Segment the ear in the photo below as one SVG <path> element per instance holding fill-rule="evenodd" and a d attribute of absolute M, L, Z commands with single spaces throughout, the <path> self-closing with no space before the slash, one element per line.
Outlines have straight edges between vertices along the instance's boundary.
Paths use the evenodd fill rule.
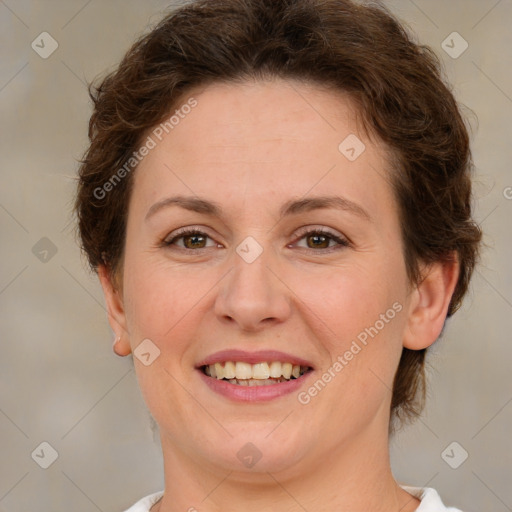
<path fill-rule="evenodd" d="M 413 290 L 409 307 L 409 315 L 403 341 L 404 347 L 413 350 L 420 350 L 428 347 L 438 339 L 444 326 L 449 306 L 459 275 L 460 269 L 457 257 L 455 253 L 450 260 L 436 262 L 423 269 L 423 278 L 417 287 Z"/>
<path fill-rule="evenodd" d="M 119 287 L 115 285 L 113 277 L 111 273 L 105 265 L 100 265 L 98 268 L 98 274 L 105 298 L 107 309 L 109 323 L 116 336 L 119 340 L 114 346 L 114 350 L 118 355 L 123 356 L 129 355 L 131 351 L 128 334 L 126 327 L 126 319 L 122 295 L 119 290 Z"/>

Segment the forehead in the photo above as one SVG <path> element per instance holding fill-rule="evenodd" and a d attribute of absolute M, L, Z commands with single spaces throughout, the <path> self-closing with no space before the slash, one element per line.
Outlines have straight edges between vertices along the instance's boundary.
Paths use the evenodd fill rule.
<path fill-rule="evenodd" d="M 320 89 L 314 85 L 282 80 L 234 83 L 215 83 L 204 88 L 191 91 L 186 98 L 194 97 L 198 104 L 193 110 L 174 131 L 174 143 L 190 150 L 200 144 L 209 147 L 209 158 L 217 154 L 220 158 L 226 149 L 244 149 L 246 153 L 252 149 L 259 154 L 263 148 L 280 159 L 286 156 L 283 151 L 278 150 L 304 141 L 317 144 L 308 148 L 318 147 L 323 151 L 335 150 L 336 155 L 341 131 L 359 132 L 357 125 L 357 111 L 347 95 Z M 203 155 L 193 152 L 187 151 L 189 158 L 192 154 L 199 159 Z M 194 131 L 195 138 L 189 137 L 191 131 Z M 183 97 L 181 105 L 187 100 Z"/>
<path fill-rule="evenodd" d="M 139 165 L 135 178 L 137 195 L 143 195 L 148 202 L 159 200 L 166 193 L 193 194 L 204 197 L 214 194 L 221 203 L 224 199 L 235 207 L 240 194 L 263 201 L 275 200 L 279 197 L 303 196 L 310 191 L 325 195 L 335 190 L 346 196 L 356 195 L 362 190 L 370 200 L 376 193 L 370 185 L 384 176 L 387 159 L 385 148 L 367 139 L 361 131 L 355 106 L 346 95 L 297 82 L 277 80 L 264 82 L 230 83 L 217 83 L 189 91 L 175 107 L 169 118 L 174 114 L 173 123 L 156 126 L 146 134 L 156 143 Z M 346 139 L 361 154 L 354 160 L 349 160 L 344 152 Z M 179 108 L 185 104 L 195 104 L 194 108 Z"/>

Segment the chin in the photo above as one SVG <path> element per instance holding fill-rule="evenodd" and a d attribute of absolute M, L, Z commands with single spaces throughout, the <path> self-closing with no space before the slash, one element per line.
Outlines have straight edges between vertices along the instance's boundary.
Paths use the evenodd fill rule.
<path fill-rule="evenodd" d="M 280 421 L 264 422 L 256 422 L 251 429 L 246 423 L 237 433 L 236 427 L 228 428 L 233 438 L 224 437 L 224 442 L 219 442 L 210 448 L 205 457 L 214 464 L 228 471 L 239 473 L 242 479 L 247 478 L 251 481 L 256 473 L 265 475 L 264 481 L 268 480 L 268 473 L 288 472 L 298 465 L 307 453 L 307 446 L 304 442 L 307 437 L 304 432 L 287 430 L 284 424 L 279 426 Z"/>

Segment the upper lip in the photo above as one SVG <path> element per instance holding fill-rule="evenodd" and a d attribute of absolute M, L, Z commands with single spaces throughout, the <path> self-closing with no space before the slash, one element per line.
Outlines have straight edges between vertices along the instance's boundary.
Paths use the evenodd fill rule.
<path fill-rule="evenodd" d="M 237 349 L 229 349 L 217 352 L 208 356 L 203 360 L 197 364 L 197 368 L 219 362 L 231 361 L 235 362 L 239 361 L 254 364 L 262 362 L 271 362 L 276 361 L 313 368 L 313 365 L 308 361 L 294 355 L 274 350 L 264 350 L 253 352 L 249 352 Z"/>

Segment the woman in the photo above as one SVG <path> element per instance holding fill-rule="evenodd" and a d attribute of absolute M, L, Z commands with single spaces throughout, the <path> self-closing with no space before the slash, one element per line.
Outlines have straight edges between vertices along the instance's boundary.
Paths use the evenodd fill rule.
<path fill-rule="evenodd" d="M 81 166 L 76 207 L 82 246 L 102 285 L 119 356 L 133 354 L 138 381 L 149 410 L 159 426 L 164 459 L 165 489 L 140 500 L 129 512 L 273 510 L 408 512 L 447 510 L 435 490 L 400 486 L 390 472 L 388 434 L 402 422 L 420 414 L 424 396 L 424 361 L 427 348 L 440 336 L 446 319 L 461 305 L 476 260 L 481 234 L 471 216 L 471 158 L 467 131 L 456 101 L 442 79 L 438 60 L 428 48 L 416 44 L 385 8 L 360 6 L 347 0 L 203 0 L 177 9 L 132 47 L 117 68 L 91 94 L 95 104 L 89 127 L 90 145 Z"/>

